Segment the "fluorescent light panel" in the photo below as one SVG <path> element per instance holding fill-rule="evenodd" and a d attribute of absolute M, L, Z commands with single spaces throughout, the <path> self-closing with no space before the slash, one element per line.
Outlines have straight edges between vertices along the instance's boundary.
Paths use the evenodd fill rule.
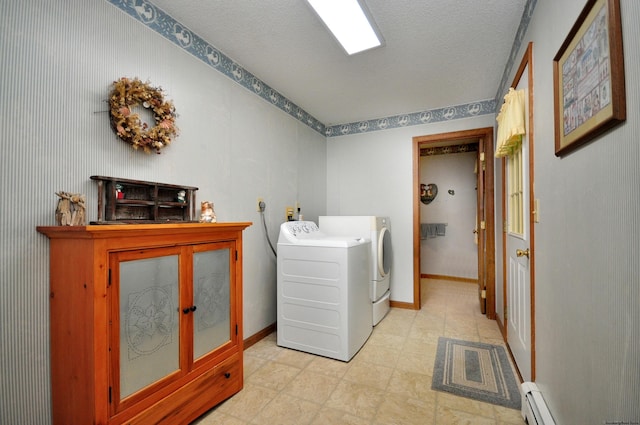
<path fill-rule="evenodd" d="M 307 0 L 312 7 L 345 50 L 350 55 L 382 45 L 381 37 L 379 38 L 358 0 Z"/>

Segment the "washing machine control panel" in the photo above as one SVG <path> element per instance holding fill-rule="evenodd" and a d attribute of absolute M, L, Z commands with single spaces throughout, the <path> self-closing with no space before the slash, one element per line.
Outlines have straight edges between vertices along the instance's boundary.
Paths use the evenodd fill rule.
<path fill-rule="evenodd" d="M 291 222 L 286 222 L 283 226 L 286 230 L 290 234 L 295 237 L 303 237 L 306 235 L 312 234 L 319 231 L 318 227 L 315 222 L 309 221 L 293 221 Z"/>

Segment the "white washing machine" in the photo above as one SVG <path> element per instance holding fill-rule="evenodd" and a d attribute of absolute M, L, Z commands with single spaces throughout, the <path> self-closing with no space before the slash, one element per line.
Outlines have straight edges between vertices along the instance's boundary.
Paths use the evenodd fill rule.
<path fill-rule="evenodd" d="M 390 310 L 390 279 L 392 256 L 390 221 L 389 217 L 363 216 L 320 216 L 319 221 L 319 228 L 324 233 L 336 236 L 349 236 L 371 238 L 371 271 L 370 298 L 373 304 L 372 316 L 374 326 L 378 324 Z"/>
<path fill-rule="evenodd" d="M 348 362 L 365 343 L 373 329 L 371 321 L 372 307 L 369 296 L 370 268 L 370 240 L 366 238 L 329 236 L 321 233 L 313 221 L 292 221 L 281 224 L 277 253 L 277 345 Z"/>

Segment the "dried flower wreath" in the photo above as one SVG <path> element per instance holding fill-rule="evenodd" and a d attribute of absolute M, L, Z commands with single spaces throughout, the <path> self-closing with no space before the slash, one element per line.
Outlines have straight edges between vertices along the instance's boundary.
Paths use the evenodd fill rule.
<path fill-rule="evenodd" d="M 161 88 L 152 87 L 147 83 L 143 83 L 138 78 L 131 79 L 124 77 L 113 82 L 113 88 L 109 96 L 110 114 L 111 127 L 119 138 L 128 143 L 135 149 L 142 147 L 146 153 L 150 153 L 152 148 L 159 154 L 162 148 L 171 143 L 171 139 L 179 133 L 175 123 L 176 113 L 172 102 L 164 100 Z M 148 124 L 141 121 L 139 115 L 132 112 L 133 107 L 140 106 L 152 110 L 156 126 L 149 128 Z"/>

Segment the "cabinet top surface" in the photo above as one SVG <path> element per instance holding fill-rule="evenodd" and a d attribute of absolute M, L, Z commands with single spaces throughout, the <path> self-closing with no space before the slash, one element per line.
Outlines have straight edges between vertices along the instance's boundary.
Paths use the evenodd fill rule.
<path fill-rule="evenodd" d="M 136 180 L 104 176 L 100 176 L 94 175 L 95 176 L 90 176 L 90 180 L 105 181 L 116 183 L 122 183 L 135 185 L 148 186 L 159 186 L 168 188 L 183 189 L 194 190 L 198 190 L 198 187 L 189 186 L 185 186 L 167 183 L 152 182 L 148 181 Z"/>
<path fill-rule="evenodd" d="M 127 234 L 173 234 L 196 233 L 207 233 L 225 231 L 240 231 L 252 225 L 252 222 L 224 222 L 222 223 L 183 223 L 149 224 L 127 224 L 75 226 L 37 226 L 35 230 L 50 237 L 61 237 L 65 238 L 82 237 L 96 238 L 121 236 Z"/>

